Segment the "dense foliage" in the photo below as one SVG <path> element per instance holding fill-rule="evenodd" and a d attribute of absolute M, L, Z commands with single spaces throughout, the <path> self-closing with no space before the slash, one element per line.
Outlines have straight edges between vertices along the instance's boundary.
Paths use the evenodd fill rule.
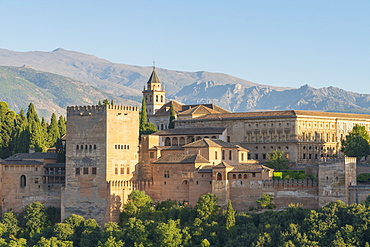
<path fill-rule="evenodd" d="M 92 219 L 85 219 L 81 216 L 72 215 L 59 224 L 55 217 L 59 212 L 54 208 L 45 208 L 40 202 L 32 203 L 26 208 L 24 213 L 16 216 L 10 211 L 4 214 L 0 220 L 0 246 L 103 246 L 113 246 L 117 247 L 126 246 L 197 246 L 264 246 L 268 247 L 313 246 L 369 246 L 370 240 L 369 228 L 370 224 L 370 204 L 368 199 L 362 204 L 347 205 L 340 201 L 333 202 L 318 210 L 310 210 L 304 209 L 299 205 L 291 205 L 283 211 L 268 211 L 236 214 L 229 200 L 227 210 L 221 210 L 217 203 L 217 198 L 211 194 L 202 196 L 195 207 L 191 208 L 176 201 L 170 200 L 159 202 L 154 205 L 151 199 L 144 192 L 134 191 L 130 197 L 121 216 L 121 223 L 108 223 L 102 228 Z M 268 204 L 262 207 L 268 208 Z"/>
<path fill-rule="evenodd" d="M 341 143 L 342 145 L 341 151 L 346 155 L 350 157 L 356 157 L 357 162 L 359 162 L 361 158 L 365 156 L 370 155 L 370 148 L 369 139 L 370 141 L 369 135 L 365 127 L 366 126 L 355 125 L 352 130 Z"/>
<path fill-rule="evenodd" d="M 46 123 L 45 119 L 40 120 L 33 104 L 30 102 L 26 115 L 22 109 L 19 114 L 9 109 L 7 102 L 0 102 L 0 158 L 6 158 L 16 153 L 24 153 L 29 152 L 29 148 L 33 148 L 37 151 L 44 151 L 48 148 L 56 146 L 61 154 L 65 151 L 60 139 L 66 132 L 66 122 L 64 117 L 60 116 L 58 120 L 56 115 L 52 113 L 50 124 Z M 55 144 L 59 142 L 59 146 Z"/>
<path fill-rule="evenodd" d="M 142 107 L 140 112 L 139 127 L 140 136 L 143 134 L 151 134 L 157 131 L 157 130 L 156 126 L 152 123 L 147 121 L 147 116 L 146 101 L 144 97 L 142 100 Z"/>
<path fill-rule="evenodd" d="M 285 170 L 289 168 L 289 161 L 286 157 L 284 152 L 280 150 L 276 149 L 273 152 L 268 154 L 268 159 L 266 162 L 266 166 L 267 166 L 278 171 L 283 170 Z"/>

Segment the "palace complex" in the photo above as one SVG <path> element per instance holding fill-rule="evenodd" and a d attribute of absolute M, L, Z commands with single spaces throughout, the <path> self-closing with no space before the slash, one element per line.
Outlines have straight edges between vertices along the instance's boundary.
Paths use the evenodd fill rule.
<path fill-rule="evenodd" d="M 306 208 L 317 208 L 331 201 L 341 200 L 347 203 L 362 202 L 370 192 L 370 186 L 356 184 L 356 165 L 355 158 L 344 157 L 340 150 L 341 141 L 356 124 L 364 126 L 370 131 L 370 115 L 302 111 L 275 111 L 232 113 L 213 104 L 184 105 L 174 101 L 166 102 L 166 94 L 154 69 L 146 86 L 143 91 L 143 96 L 146 100 L 148 119 L 157 126 L 158 132 L 150 135 L 142 135 L 139 143 L 139 111 L 138 107 L 112 105 L 100 106 L 72 106 L 67 108 L 66 164 L 56 163 L 56 153 L 40 153 L 18 154 L 0 161 L 2 213 L 10 209 L 16 212 L 21 212 L 25 206 L 34 201 L 41 201 L 47 206 L 61 207 L 62 219 L 74 214 L 96 219 L 99 224 L 119 220 L 119 214 L 131 191 L 135 189 L 143 190 L 155 201 L 172 199 L 194 206 L 201 195 L 213 192 L 219 199 L 219 204 L 225 208 L 229 199 L 236 210 L 245 211 L 257 206 L 256 201 L 264 194 L 272 195 L 277 208 L 285 208 L 291 203 L 300 203 Z M 304 171 L 316 179 L 293 180 L 273 180 L 273 170 L 264 165 L 267 159 L 267 154 L 276 149 L 283 151 L 290 162 L 292 169 Z M 176 112 L 175 129 L 168 129 L 171 105 Z"/>

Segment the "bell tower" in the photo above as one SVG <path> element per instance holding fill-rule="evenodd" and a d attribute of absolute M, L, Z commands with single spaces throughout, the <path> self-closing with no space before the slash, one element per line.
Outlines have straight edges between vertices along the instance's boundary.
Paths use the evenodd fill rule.
<path fill-rule="evenodd" d="M 142 92 L 144 97 L 146 101 L 147 115 L 150 116 L 155 114 L 157 110 L 158 110 L 165 104 L 166 100 L 166 93 L 163 89 L 162 85 L 159 79 L 155 69 L 155 66 L 153 66 L 153 70 L 151 75 L 147 83 L 147 85 Z"/>

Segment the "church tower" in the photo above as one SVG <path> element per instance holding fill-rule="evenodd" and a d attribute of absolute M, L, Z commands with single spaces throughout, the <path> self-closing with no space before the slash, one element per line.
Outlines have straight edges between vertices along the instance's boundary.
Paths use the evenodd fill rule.
<path fill-rule="evenodd" d="M 165 95 L 166 97 L 166 92 L 164 91 L 161 83 L 156 72 L 155 67 L 153 67 L 153 70 L 151 75 L 147 83 L 147 87 L 144 86 L 143 95 L 146 101 L 147 115 L 149 116 L 153 115 L 165 104 L 166 100 Z"/>

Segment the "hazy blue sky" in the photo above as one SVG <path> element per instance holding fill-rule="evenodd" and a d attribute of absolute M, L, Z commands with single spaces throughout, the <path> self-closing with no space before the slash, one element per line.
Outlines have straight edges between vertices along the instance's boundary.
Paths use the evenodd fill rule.
<path fill-rule="evenodd" d="M 179 1 L 173 0 L 169 1 L 79 0 L 43 0 L 0 0 L 0 21 L 1 27 L 0 48 L 18 51 L 50 51 L 60 47 L 66 49 L 91 54 L 118 63 L 145 66 L 151 66 L 154 58 L 158 67 L 183 71 L 205 71 L 225 73 L 258 83 L 272 85 L 297 87 L 306 84 L 316 87 L 334 86 L 361 93 L 370 93 L 370 1 L 310 0 L 301 0 L 205 1 Z"/>

